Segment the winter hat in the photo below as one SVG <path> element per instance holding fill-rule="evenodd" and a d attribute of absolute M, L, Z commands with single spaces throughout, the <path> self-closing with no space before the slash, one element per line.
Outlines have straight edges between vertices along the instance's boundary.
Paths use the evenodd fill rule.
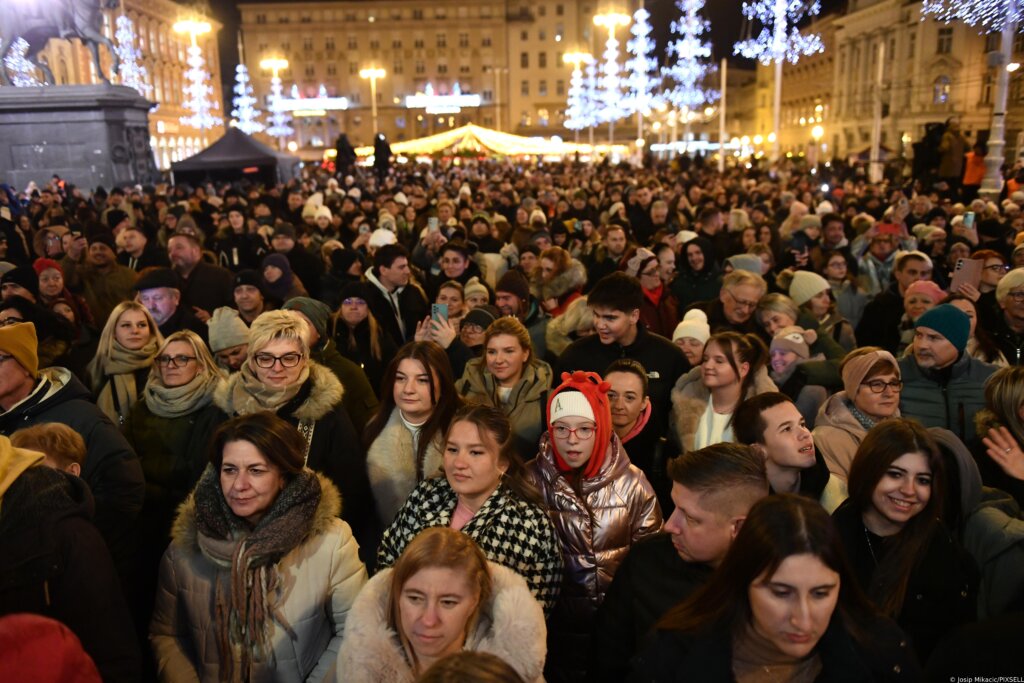
<path fill-rule="evenodd" d="M 640 246 L 636 251 L 632 257 L 627 262 L 625 272 L 632 277 L 639 278 L 640 273 L 644 270 L 649 262 L 658 260 L 653 252 L 646 248 Z"/>
<path fill-rule="evenodd" d="M 915 324 L 915 329 L 923 327 L 934 330 L 948 340 L 961 354 L 964 350 L 970 335 L 970 320 L 966 313 L 951 304 L 942 304 L 927 311 L 919 317 Z"/>
<path fill-rule="evenodd" d="M 38 343 L 35 325 L 31 323 L 16 323 L 11 325 L 0 327 L 0 351 L 10 354 L 33 378 L 38 377 Z"/>
<path fill-rule="evenodd" d="M 683 319 L 677 326 L 672 336 L 672 342 L 682 338 L 692 338 L 703 343 L 707 342 L 710 336 L 710 329 L 706 315 L 702 310 L 694 309 L 687 312 Z"/>
<path fill-rule="evenodd" d="M 209 349 L 214 353 L 236 346 L 248 343 L 249 335 L 249 329 L 241 319 L 238 311 L 229 307 L 220 307 L 215 309 L 208 323 Z"/>
<path fill-rule="evenodd" d="M 343 302 L 348 299 L 359 299 L 369 303 L 372 291 L 370 284 L 360 281 L 354 281 L 344 286 L 341 291 L 339 297 L 339 301 Z"/>
<path fill-rule="evenodd" d="M 935 305 L 941 304 L 946 299 L 947 295 L 935 282 L 928 280 L 922 280 L 912 283 L 906 290 L 904 296 L 904 302 L 913 295 L 921 294 L 926 296 L 932 300 Z"/>
<path fill-rule="evenodd" d="M 103 244 L 116 254 L 117 250 L 114 238 L 112 234 L 107 232 L 99 232 L 93 234 L 88 237 L 88 242 L 90 246 L 97 243 Z"/>
<path fill-rule="evenodd" d="M 403 206 L 407 206 L 409 204 L 409 200 L 403 192 L 399 191 L 393 196 L 393 200 L 398 204 Z"/>
<path fill-rule="evenodd" d="M 273 237 L 283 236 L 295 240 L 296 238 L 296 229 L 291 223 L 283 222 L 276 226 L 273 233 Z"/>
<path fill-rule="evenodd" d="M 120 223 L 129 219 L 129 215 L 124 210 L 114 209 L 107 213 L 107 224 L 110 229 L 115 228 Z"/>
<path fill-rule="evenodd" d="M 371 233 L 368 243 L 368 246 L 374 248 L 379 248 L 386 245 L 397 244 L 397 239 L 396 234 L 391 230 L 384 228 L 378 228 Z"/>
<path fill-rule="evenodd" d="M 817 333 L 813 330 L 806 330 L 798 326 L 788 326 L 778 331 L 771 342 L 770 350 L 782 349 L 791 351 L 795 353 L 802 359 L 808 359 L 810 356 L 810 345 L 814 343 L 817 339 Z"/>
<path fill-rule="evenodd" d="M 552 239 L 551 234 L 546 230 L 537 230 L 530 236 L 529 241 L 530 244 L 536 244 L 537 241 L 541 239 L 546 239 L 550 242 Z"/>
<path fill-rule="evenodd" d="M 465 298 L 467 299 L 471 296 L 481 294 L 490 299 L 490 294 L 486 286 L 482 283 L 478 277 L 474 276 L 465 283 L 463 293 Z"/>
<path fill-rule="evenodd" d="M 933 268 L 933 264 L 931 258 L 923 252 L 916 250 L 910 250 L 906 251 L 898 251 L 895 256 L 894 261 L 894 270 L 901 270 L 901 262 L 906 258 L 911 257 L 915 257 L 926 262 L 929 268 Z"/>
<path fill-rule="evenodd" d="M 0 680 L 11 681 L 50 681 L 56 683 L 100 683 L 102 679 L 93 661 L 83 648 L 79 639 L 73 631 L 59 621 L 38 614 L 22 613 L 9 615 L 0 619 L 0 651 L 5 654 L 0 660 Z M 34 453 L 41 462 L 43 453 Z"/>
<path fill-rule="evenodd" d="M 796 231 L 803 231 L 809 228 L 815 227 L 819 229 L 822 227 L 821 216 L 814 214 L 809 214 L 802 217 L 799 222 Z"/>
<path fill-rule="evenodd" d="M 233 288 L 234 289 L 240 286 L 253 286 L 263 291 L 263 282 L 262 277 L 259 271 L 252 269 L 243 269 L 236 274 L 234 279 Z"/>
<path fill-rule="evenodd" d="M 829 283 L 820 275 L 812 271 L 798 270 L 795 273 L 790 284 L 788 292 L 790 297 L 799 307 L 821 292 L 831 289 Z"/>
<path fill-rule="evenodd" d="M 996 289 L 996 298 L 997 302 L 1002 301 L 1012 290 L 1024 285 L 1024 268 L 1016 268 L 1009 271 L 999 282 Z"/>
<path fill-rule="evenodd" d="M 360 260 L 360 256 L 358 252 L 354 250 L 341 248 L 343 249 L 336 249 L 330 252 L 329 258 L 331 263 L 331 272 L 338 274 L 345 274 L 352 266 L 355 262 Z"/>
<path fill-rule="evenodd" d="M 328 218 L 326 219 L 330 220 L 333 218 L 331 210 L 326 206 L 321 206 L 316 209 L 315 216 L 316 220 L 322 217 Z"/>
<path fill-rule="evenodd" d="M 675 239 L 678 245 L 684 245 L 699 236 L 697 233 L 690 230 L 680 230 L 676 235 Z"/>
<path fill-rule="evenodd" d="M 550 432 L 551 423 L 560 417 L 574 416 L 585 417 L 594 421 L 596 426 L 591 457 L 584 466 L 581 474 L 584 479 L 594 477 L 600 470 L 613 434 L 611 424 L 610 406 L 607 395 L 610 385 L 594 372 L 575 371 L 571 374 L 562 372 L 562 383 L 552 393 L 547 406 L 547 425 Z M 568 472 L 572 470 L 558 451 L 557 445 L 552 437 L 550 441 L 556 465 L 561 472 Z M 590 414 L 585 414 L 576 393 L 582 395 L 590 410 Z"/>
<path fill-rule="evenodd" d="M 823 216 L 830 213 L 834 213 L 835 209 L 832 203 L 828 200 L 824 200 L 817 205 L 815 212 L 818 216 Z"/>
<path fill-rule="evenodd" d="M 852 400 L 867 374 L 879 361 L 888 361 L 896 374 L 900 375 L 899 364 L 890 352 L 880 349 L 856 356 L 845 362 L 842 367 L 842 381 L 848 399 Z"/>
<path fill-rule="evenodd" d="M 3 284 L 12 283 L 22 287 L 32 293 L 33 297 L 39 298 L 39 288 L 38 275 L 32 266 L 22 265 L 11 270 L 0 276 L 0 288 Z"/>
<path fill-rule="evenodd" d="M 462 325 L 467 325 L 471 324 L 476 325 L 485 330 L 489 327 L 491 323 L 498 319 L 501 315 L 500 311 L 495 307 L 489 304 L 476 307 L 470 310 L 462 319 Z"/>
<path fill-rule="evenodd" d="M 529 284 L 525 276 L 519 270 L 509 270 L 499 279 L 495 288 L 495 292 L 505 292 L 513 294 L 520 300 L 525 301 L 529 299 Z"/>
<path fill-rule="evenodd" d="M 281 310 L 295 311 L 303 314 L 312 324 L 320 339 L 324 340 L 328 338 L 328 328 L 331 312 L 330 308 L 323 302 L 307 297 L 295 297 L 287 301 L 281 306 Z"/>
<path fill-rule="evenodd" d="M 529 216 L 528 224 L 532 225 L 535 221 L 540 223 L 547 224 L 547 217 L 541 209 L 534 209 Z"/>
<path fill-rule="evenodd" d="M 52 269 L 56 269 L 63 277 L 63 269 L 57 261 L 47 258 L 37 258 L 33 264 L 33 268 L 38 275 L 41 275 L 45 270 Z"/>
<path fill-rule="evenodd" d="M 734 270 L 744 270 L 758 275 L 762 275 L 762 262 L 759 256 L 755 254 L 736 254 L 726 259 L 726 263 L 731 264 Z"/>

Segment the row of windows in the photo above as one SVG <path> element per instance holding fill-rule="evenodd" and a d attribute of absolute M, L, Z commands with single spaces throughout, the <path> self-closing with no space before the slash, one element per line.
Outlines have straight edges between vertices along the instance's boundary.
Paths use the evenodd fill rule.
<path fill-rule="evenodd" d="M 310 13 L 300 14 L 297 22 L 301 24 L 309 24 L 320 21 L 329 22 L 337 21 L 350 22 L 366 21 L 373 23 L 378 19 L 383 20 L 400 21 L 408 19 L 424 21 L 427 17 L 423 9 L 415 8 L 406 13 L 399 8 L 392 8 L 386 11 L 357 12 L 349 10 L 341 11 L 324 11 L 317 19 Z M 290 24 L 294 15 L 282 14 L 271 17 L 266 13 L 256 13 L 253 18 L 256 24 L 264 25 L 270 23 L 270 19 L 279 24 Z M 449 19 L 448 7 L 435 7 L 429 18 L 441 20 Z M 481 5 L 477 15 L 479 18 L 488 19 L 493 17 L 492 5 Z M 458 7 L 455 14 L 459 18 L 469 18 L 472 10 L 467 7 Z M 558 16 L 564 15 L 564 5 L 557 5 L 555 9 Z M 546 8 L 541 6 L 538 11 L 539 16 L 545 16 Z"/>
<path fill-rule="evenodd" d="M 537 53 L 537 68 L 548 68 L 548 54 L 545 50 Z M 524 51 L 520 53 L 520 67 L 524 69 L 530 68 L 530 53 Z M 558 67 L 562 65 L 563 61 L 563 51 L 556 51 L 553 66 Z"/>
<path fill-rule="evenodd" d="M 537 96 L 541 97 L 545 97 L 549 95 L 548 80 L 542 79 L 537 82 Z M 529 97 L 531 90 L 531 82 L 527 80 L 522 80 L 520 91 L 522 97 Z M 560 79 L 555 82 L 555 95 L 562 96 L 566 95 L 565 88 L 565 81 Z"/>
<path fill-rule="evenodd" d="M 563 24 L 559 23 L 555 27 L 554 34 L 556 42 L 560 42 L 564 34 L 564 28 Z M 547 32 L 546 28 L 539 28 L 537 32 L 537 37 L 539 41 L 543 41 L 547 40 Z M 529 30 L 524 29 L 520 31 L 520 39 L 523 43 L 529 41 L 530 37 Z"/>
<path fill-rule="evenodd" d="M 347 51 L 355 51 L 359 49 L 359 40 L 353 36 L 349 36 L 346 40 L 345 46 Z M 302 51 L 310 52 L 316 49 L 314 38 L 304 38 L 302 44 Z M 460 33 L 458 37 L 458 47 L 469 49 L 470 45 L 469 34 Z M 334 37 L 327 37 L 324 42 L 324 49 L 329 52 L 337 50 L 337 43 Z M 436 48 L 447 49 L 447 39 L 444 34 L 438 34 L 435 41 Z M 375 38 L 370 40 L 368 44 L 370 50 L 381 50 L 381 41 Z M 480 46 L 486 48 L 492 47 L 492 36 L 483 36 L 480 41 Z M 414 49 L 425 49 L 426 41 L 422 38 L 415 38 L 413 42 Z M 403 49 L 403 40 L 394 38 L 391 42 L 391 49 Z M 280 42 L 280 49 L 288 53 L 291 49 L 291 41 Z M 269 43 L 261 42 L 257 47 L 262 54 L 270 48 Z"/>
<path fill-rule="evenodd" d="M 307 77 L 311 78 L 317 76 L 317 67 L 313 64 L 307 64 L 302 67 L 302 73 Z M 399 75 L 404 73 L 405 61 L 397 60 L 392 64 L 391 74 Z M 421 60 L 416 60 L 413 65 L 414 70 L 416 74 L 423 74 L 427 72 L 427 63 Z M 339 73 L 338 64 L 329 62 L 325 67 L 326 76 L 335 76 Z M 361 68 L 357 62 L 347 62 L 347 71 L 350 76 L 356 76 Z M 471 75 L 473 71 L 473 66 L 466 64 L 460 64 L 457 69 L 459 75 Z M 446 75 L 450 71 L 455 71 L 454 67 L 450 67 L 445 63 L 436 64 L 437 73 Z M 280 76 L 286 80 L 292 77 L 294 72 L 292 67 L 280 71 Z M 486 65 L 481 65 L 478 70 L 483 73 L 490 73 L 493 69 Z"/>

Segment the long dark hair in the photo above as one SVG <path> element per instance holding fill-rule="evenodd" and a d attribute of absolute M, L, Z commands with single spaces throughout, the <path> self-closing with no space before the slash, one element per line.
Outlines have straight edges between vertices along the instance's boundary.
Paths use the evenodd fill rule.
<path fill-rule="evenodd" d="M 272 464 L 280 469 L 285 476 L 289 478 L 301 472 L 304 466 L 306 453 L 306 442 L 297 429 L 288 422 L 271 411 L 258 412 L 233 418 L 223 423 L 212 436 L 209 447 L 209 461 L 218 470 L 222 467 L 224 446 L 229 442 L 242 441 L 250 443 Z"/>
<path fill-rule="evenodd" d="M 868 590 L 869 595 L 883 613 L 893 616 L 899 612 L 903 604 L 911 572 L 923 554 L 937 528 L 943 505 L 943 494 L 945 490 L 945 474 L 941 454 L 935 441 L 926 429 L 917 422 L 903 419 L 889 419 L 881 422 L 869 431 L 857 451 L 849 471 L 848 486 L 850 503 L 862 515 L 872 504 L 872 496 L 879 482 L 893 462 L 904 454 L 918 452 L 926 457 L 932 473 L 931 496 L 923 510 L 908 521 L 894 538 L 891 547 L 878 564 L 873 576 L 872 585 Z"/>
<path fill-rule="evenodd" d="M 430 396 L 433 411 L 420 431 L 416 458 L 417 462 L 422 462 L 429 445 L 447 429 L 455 412 L 463 405 L 462 398 L 455 389 L 452 367 L 443 348 L 434 342 L 408 342 L 399 350 L 386 369 L 381 383 L 380 404 L 377 411 L 368 423 L 364 435 L 364 443 L 367 447 L 380 435 L 397 406 L 394 399 L 394 386 L 399 365 L 403 360 L 410 359 L 419 362 L 431 377 Z"/>
<path fill-rule="evenodd" d="M 724 559 L 707 584 L 686 600 L 669 611 L 658 623 L 657 628 L 691 634 L 700 632 L 722 623 L 735 624 L 752 618 L 748 594 L 749 587 L 762 575 L 771 577 L 785 559 L 794 555 L 811 554 L 840 576 L 839 596 L 836 609 L 855 640 L 863 640 L 866 636 L 860 629 L 873 610 L 861 591 L 849 567 L 842 541 L 830 517 L 817 502 L 794 494 L 770 495 L 754 504 Z"/>

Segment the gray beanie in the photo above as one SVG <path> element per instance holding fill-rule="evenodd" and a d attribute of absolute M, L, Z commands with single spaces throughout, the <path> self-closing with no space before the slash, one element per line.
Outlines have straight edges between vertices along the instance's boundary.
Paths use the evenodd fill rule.
<path fill-rule="evenodd" d="M 249 329 L 241 319 L 237 311 L 229 307 L 220 307 L 214 311 L 208 323 L 209 347 L 214 354 L 226 349 L 248 343 L 249 335 Z"/>

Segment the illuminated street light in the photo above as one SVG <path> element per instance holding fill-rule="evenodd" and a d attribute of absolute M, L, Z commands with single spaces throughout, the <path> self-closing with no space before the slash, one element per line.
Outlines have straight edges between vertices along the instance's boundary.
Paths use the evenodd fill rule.
<path fill-rule="evenodd" d="M 1011 62 L 1006 65 L 1006 71 L 1009 73 L 1013 73 L 1017 71 L 1020 67 L 1020 63 L 1016 62 Z"/>
<path fill-rule="evenodd" d="M 287 59 L 273 57 L 261 60 L 260 65 L 261 69 L 268 70 L 272 72 L 270 108 L 271 112 L 271 123 L 266 132 L 270 135 L 279 139 L 279 149 L 284 149 L 285 138 L 295 131 L 288 125 L 290 116 L 281 108 L 282 92 L 282 84 L 279 73 L 290 65 Z"/>
<path fill-rule="evenodd" d="M 189 67 L 185 74 L 186 84 L 184 88 L 185 96 L 183 107 L 191 113 L 180 118 L 181 123 L 199 130 L 211 129 L 222 124 L 223 120 L 212 113 L 218 106 L 216 101 L 210 101 L 214 91 L 209 84 L 210 74 L 205 68 L 205 61 L 197 41 L 197 36 L 212 32 L 211 22 L 193 18 L 175 22 L 173 29 L 176 33 L 189 35 L 190 39 L 187 62 Z"/>
<path fill-rule="evenodd" d="M 373 133 L 376 138 L 378 131 L 376 87 L 377 79 L 384 78 L 387 72 L 382 68 L 370 67 L 372 68 L 365 68 L 360 70 L 359 74 L 361 78 L 370 80 L 371 90 L 371 105 Z"/>

